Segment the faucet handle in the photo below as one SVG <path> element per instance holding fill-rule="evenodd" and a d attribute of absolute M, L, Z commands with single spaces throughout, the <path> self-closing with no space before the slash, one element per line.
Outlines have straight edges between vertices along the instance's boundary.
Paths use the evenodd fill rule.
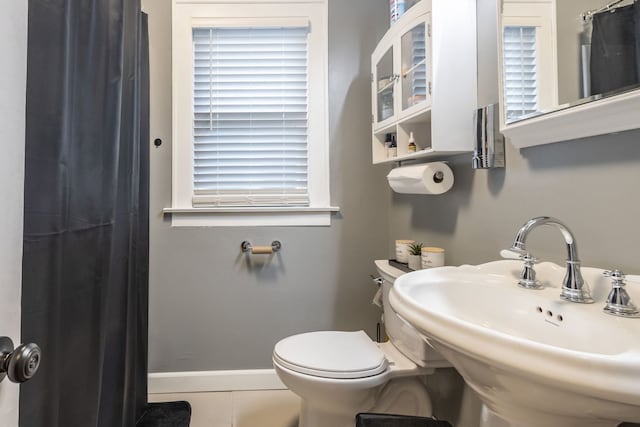
<path fill-rule="evenodd" d="M 624 287 L 624 280 L 626 276 L 621 270 L 615 269 L 613 270 L 607 270 L 603 271 L 602 275 L 605 277 L 610 277 L 613 281 L 613 285 L 620 284 Z"/>
<path fill-rule="evenodd" d="M 640 284 L 640 275 L 628 275 L 617 269 L 609 270 L 603 271 L 602 275 L 605 277 L 609 277 L 612 278 L 612 285 L 620 287 L 625 286 L 627 283 Z"/>
<path fill-rule="evenodd" d="M 531 253 L 527 252 L 519 253 L 515 251 L 507 249 L 500 250 L 500 254 L 503 258 L 507 259 L 522 260 L 526 263 L 530 264 L 530 266 L 539 262 L 539 259 L 534 257 Z"/>
<path fill-rule="evenodd" d="M 605 271 L 602 273 L 604 277 L 612 277 L 614 281 L 617 277 L 621 277 L 623 287 L 626 283 L 640 284 L 640 275 L 628 275 L 623 272 L 619 270 L 615 269 L 610 271 Z"/>
<path fill-rule="evenodd" d="M 518 284 L 521 287 L 528 289 L 542 289 L 544 286 L 536 278 L 536 273 L 534 269 L 534 264 L 540 261 L 531 254 L 527 252 L 520 257 L 524 262 L 523 270 L 522 270 Z"/>
<path fill-rule="evenodd" d="M 606 305 L 603 310 L 605 313 L 617 316 L 635 318 L 640 317 L 640 311 L 631 300 L 630 296 L 624 288 L 626 276 L 623 272 L 617 269 L 602 272 L 604 277 L 608 277 L 612 279 L 612 288 L 606 300 Z"/>
<path fill-rule="evenodd" d="M 523 260 L 527 260 L 527 257 L 535 263 L 537 263 L 539 259 L 532 257 L 532 255 L 528 252 L 517 252 L 513 250 L 509 249 L 504 249 L 500 251 L 500 253 L 501 257 L 506 259 Z"/>
<path fill-rule="evenodd" d="M 506 249 L 500 250 L 500 254 L 503 258 L 510 259 L 524 260 L 524 265 L 518 283 L 519 286 L 527 289 L 541 289 L 544 287 L 536 278 L 536 273 L 534 269 L 534 266 L 539 260 L 530 253 L 524 251 L 521 253 L 514 250 Z"/>
<path fill-rule="evenodd" d="M 502 258 L 509 259 L 521 259 L 523 255 L 517 252 L 508 249 L 504 249 L 500 251 L 500 255 Z"/>

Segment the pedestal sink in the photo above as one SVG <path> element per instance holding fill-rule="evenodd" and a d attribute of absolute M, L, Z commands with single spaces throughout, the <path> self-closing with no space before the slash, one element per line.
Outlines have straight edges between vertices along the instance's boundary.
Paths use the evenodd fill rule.
<path fill-rule="evenodd" d="M 516 427 L 614 427 L 623 422 L 640 422 L 640 319 L 621 318 L 602 312 L 611 281 L 602 276 L 603 270 L 584 267 L 581 272 L 592 291 L 595 304 L 578 304 L 561 300 L 559 294 L 565 268 L 552 263 L 542 263 L 536 266 L 537 276 L 544 286 L 542 290 L 528 290 L 516 286 L 523 262 L 507 260 L 472 266 L 446 267 L 415 272 L 399 277 L 390 294 L 391 305 L 405 320 L 419 330 L 428 342 L 456 367 L 465 380 L 480 396 L 490 413 L 483 427 L 503 426 Z M 630 284 L 626 288 L 635 302 L 640 303 L 640 285 Z"/>

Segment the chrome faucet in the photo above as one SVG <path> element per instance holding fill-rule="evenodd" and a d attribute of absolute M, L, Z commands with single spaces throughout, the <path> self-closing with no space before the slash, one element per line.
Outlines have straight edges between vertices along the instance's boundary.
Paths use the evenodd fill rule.
<path fill-rule="evenodd" d="M 533 218 L 521 227 L 516 236 L 511 249 L 522 254 L 527 254 L 525 243 L 528 234 L 535 228 L 542 225 L 555 226 L 562 234 L 566 243 L 568 258 L 566 262 L 566 273 L 562 285 L 561 299 L 568 301 L 579 303 L 593 303 L 589 288 L 582 276 L 580 269 L 580 263 L 577 253 L 577 245 L 576 241 L 568 227 L 555 218 L 544 216 Z"/>

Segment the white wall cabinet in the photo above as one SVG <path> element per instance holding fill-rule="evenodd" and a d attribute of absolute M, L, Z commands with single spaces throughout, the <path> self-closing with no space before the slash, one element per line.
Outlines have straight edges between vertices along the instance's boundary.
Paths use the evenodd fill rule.
<path fill-rule="evenodd" d="M 389 29 L 372 54 L 372 155 L 374 164 L 415 159 L 423 157 L 457 154 L 472 151 L 472 118 L 477 102 L 476 33 L 476 0 L 422 0 L 411 8 Z M 394 135 L 397 143 L 397 156 L 389 157 L 385 145 L 388 134 Z M 417 152 L 409 152 L 409 135 L 413 132 L 417 148 Z"/>

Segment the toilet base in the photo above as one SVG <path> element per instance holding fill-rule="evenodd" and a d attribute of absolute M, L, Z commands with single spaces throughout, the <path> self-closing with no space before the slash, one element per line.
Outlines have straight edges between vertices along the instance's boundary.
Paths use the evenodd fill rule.
<path fill-rule="evenodd" d="M 374 402 L 368 402 L 360 407 L 344 408 L 340 412 L 323 408 L 313 404 L 313 402 L 302 401 L 299 423 L 298 427 L 353 427 L 355 423 L 355 417 L 358 413 L 365 412 L 385 413 L 403 415 L 430 417 L 432 413 L 432 407 L 430 398 L 422 382 L 417 377 L 409 378 L 392 379 L 381 388 Z"/>
<path fill-rule="evenodd" d="M 371 411 L 377 413 L 429 417 L 433 414 L 431 399 L 424 385 L 418 377 L 406 377 L 392 380 L 383 387 L 378 396 L 375 404 Z"/>
<path fill-rule="evenodd" d="M 309 405 L 307 402 L 303 401 L 301 405 L 300 415 L 298 427 L 325 427 L 329 426 L 336 427 L 353 427 L 355 424 L 355 414 L 347 413 L 338 413 Z"/>

